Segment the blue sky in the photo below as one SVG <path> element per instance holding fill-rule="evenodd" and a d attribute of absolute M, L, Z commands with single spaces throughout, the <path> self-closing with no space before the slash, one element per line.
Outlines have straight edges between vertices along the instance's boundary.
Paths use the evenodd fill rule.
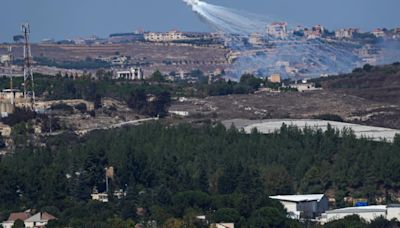
<path fill-rule="evenodd" d="M 201 22 L 181 0 L 1 0 L 0 15 L 0 42 L 11 41 L 13 35 L 18 34 L 21 23 L 27 21 L 31 24 L 32 32 L 32 39 L 36 41 L 46 38 L 60 39 L 94 35 L 105 37 L 111 33 L 120 32 L 130 32 L 142 27 L 146 30 L 163 31 L 174 29 L 189 31 L 208 31 L 208 27 Z M 400 27 L 400 0 L 211 0 L 207 2 L 233 8 L 240 9 L 268 16 L 273 15 L 279 18 L 305 25 L 322 24 L 331 29 L 342 27 L 358 27 L 364 30 L 370 30 L 377 27 Z"/>

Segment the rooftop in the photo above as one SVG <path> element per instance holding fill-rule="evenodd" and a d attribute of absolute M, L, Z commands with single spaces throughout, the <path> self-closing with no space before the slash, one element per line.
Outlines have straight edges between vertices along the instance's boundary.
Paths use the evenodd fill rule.
<path fill-rule="evenodd" d="M 20 212 L 16 213 L 11 213 L 7 221 L 15 221 L 19 219 L 23 221 L 24 221 L 30 217 L 30 214 L 27 212 Z"/>
<path fill-rule="evenodd" d="M 372 206 L 354 207 L 350 207 L 344 208 L 328 211 L 326 211 L 326 214 L 346 213 L 358 213 L 377 212 L 386 212 L 387 205 L 374 205 Z"/>
<path fill-rule="evenodd" d="M 27 222 L 46 222 L 50 220 L 57 219 L 54 216 L 46 212 L 43 213 L 41 212 L 38 213 L 32 216 L 25 220 Z"/>
<path fill-rule="evenodd" d="M 320 201 L 324 196 L 324 194 L 310 194 L 308 195 L 284 195 L 270 196 L 271 199 L 274 199 L 282 201 L 298 202 L 311 201 Z"/>

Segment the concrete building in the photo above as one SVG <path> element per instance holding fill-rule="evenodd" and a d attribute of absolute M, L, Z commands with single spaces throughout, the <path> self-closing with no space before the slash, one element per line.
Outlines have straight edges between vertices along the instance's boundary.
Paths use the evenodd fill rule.
<path fill-rule="evenodd" d="M 24 221 L 30 217 L 30 216 L 29 212 L 19 212 L 17 213 L 11 213 L 8 219 L 7 220 L 2 222 L 1 224 L 3 228 L 12 228 L 14 225 L 15 221 L 20 220 Z"/>
<path fill-rule="evenodd" d="M 11 213 L 8 219 L 1 224 L 4 228 L 12 228 L 14 225 L 15 221 L 19 220 L 23 221 L 26 228 L 32 228 L 45 227 L 51 219 L 52 220 L 57 219 L 54 216 L 46 212 L 39 212 L 32 216 L 31 215 L 29 211 L 25 211 L 27 212 Z"/>
<path fill-rule="evenodd" d="M 26 228 L 30 228 L 45 227 L 50 220 L 52 220 L 56 219 L 54 216 L 46 212 L 43 213 L 41 212 L 38 213 L 30 217 L 24 221 L 25 225 Z"/>
<path fill-rule="evenodd" d="M 254 46 L 262 46 L 264 44 L 264 40 L 261 34 L 257 33 L 253 33 L 249 38 L 249 43 Z"/>
<path fill-rule="evenodd" d="M 11 136 L 11 132 L 12 130 L 10 126 L 8 125 L 6 125 L 0 122 L 0 135 L 4 137 L 8 137 L 7 138 Z"/>
<path fill-rule="evenodd" d="M 322 33 L 321 33 L 317 31 L 309 31 L 309 30 L 305 32 L 305 34 L 306 38 L 310 40 L 315 39 L 321 38 L 322 37 Z"/>
<path fill-rule="evenodd" d="M 322 90 L 322 88 L 316 88 L 314 83 L 310 83 L 306 82 L 307 83 L 302 82 L 304 83 L 292 84 L 288 87 L 295 89 L 296 89 L 300 92 L 305 92 L 309 91 Z"/>
<path fill-rule="evenodd" d="M 130 68 L 129 70 L 123 71 L 117 71 L 115 76 L 114 79 L 118 79 L 135 80 L 140 80 L 144 79 L 144 71 L 140 68 Z"/>
<path fill-rule="evenodd" d="M 328 201 L 327 197 L 323 194 L 312 194 L 310 195 L 286 195 L 270 196 L 271 199 L 279 200 L 288 212 L 290 217 L 294 219 L 298 219 L 303 218 L 313 219 L 319 216 L 327 210 L 328 210 Z"/>
<path fill-rule="evenodd" d="M 164 32 L 149 32 L 144 34 L 144 38 L 146 41 L 155 42 L 169 42 L 190 39 L 181 32 L 174 30 L 171 31 L 163 33 Z"/>
<path fill-rule="evenodd" d="M 335 37 L 339 39 L 351 39 L 353 38 L 355 33 L 359 33 L 359 29 L 353 28 L 349 28 L 347 29 L 339 29 L 335 31 Z"/>
<path fill-rule="evenodd" d="M 3 64 L 7 63 L 12 61 L 12 55 L 8 54 L 4 54 L 6 55 L 0 55 L 0 63 Z"/>
<path fill-rule="evenodd" d="M 234 224 L 235 223 L 214 223 L 210 225 L 210 228 L 233 228 L 235 227 Z"/>
<path fill-rule="evenodd" d="M 400 205 L 374 205 L 372 206 L 354 207 L 350 207 L 333 210 L 327 211 L 321 215 L 321 217 L 317 220 L 322 224 L 336 220 L 342 219 L 347 216 L 356 215 L 368 222 L 369 222 L 379 217 L 382 217 L 388 220 L 396 219 L 400 221 Z"/>
<path fill-rule="evenodd" d="M 11 89 L 5 89 L 1 92 L 0 93 L 0 113 L 1 117 L 6 117 L 10 114 L 14 112 L 15 108 L 15 104 L 22 103 L 26 102 L 25 101 L 23 97 L 23 93 L 18 91 L 19 90 Z"/>
<path fill-rule="evenodd" d="M 272 83 L 281 83 L 281 78 L 280 74 L 272 74 L 269 78 L 268 76 L 268 81 Z"/>
<path fill-rule="evenodd" d="M 325 29 L 322 25 L 316 25 L 312 27 L 312 31 L 317 32 L 322 35 L 324 33 Z"/>
<path fill-rule="evenodd" d="M 288 37 L 287 26 L 288 24 L 285 22 L 275 22 L 267 26 L 267 34 L 275 38 L 284 39 Z"/>
<path fill-rule="evenodd" d="M 191 114 L 187 111 L 182 111 L 172 110 L 167 111 L 172 115 L 180 116 L 182 117 L 186 117 L 190 115 Z"/>
<path fill-rule="evenodd" d="M 378 29 L 373 30 L 372 34 L 376 37 L 379 38 L 384 38 L 386 36 L 385 32 L 381 29 L 378 28 Z"/>
<path fill-rule="evenodd" d="M 107 203 L 109 202 L 108 195 L 107 193 L 99 193 L 95 192 L 91 194 L 91 199 L 97 201 L 99 201 L 103 203 Z"/>
<path fill-rule="evenodd" d="M 389 220 L 395 219 L 400 220 L 400 205 L 398 204 L 390 204 L 386 206 L 388 207 L 387 208 L 386 219 Z"/>

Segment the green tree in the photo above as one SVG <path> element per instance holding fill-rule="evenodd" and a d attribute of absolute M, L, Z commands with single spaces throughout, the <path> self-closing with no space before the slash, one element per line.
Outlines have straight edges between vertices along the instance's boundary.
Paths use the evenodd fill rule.
<path fill-rule="evenodd" d="M 284 227 L 285 225 L 286 219 L 285 215 L 281 213 L 278 209 L 269 207 L 264 207 L 254 212 L 250 219 L 249 223 L 251 227 L 267 228 L 272 227 Z"/>
<path fill-rule="evenodd" d="M 24 221 L 20 220 L 22 219 L 18 219 L 13 223 L 15 224 L 11 227 L 16 228 L 24 228 L 25 226 Z"/>
<path fill-rule="evenodd" d="M 164 75 L 163 77 L 162 73 L 158 70 L 156 71 L 150 76 L 149 80 L 157 82 L 164 82 L 165 80 Z"/>
<path fill-rule="evenodd" d="M 240 214 L 236 209 L 230 208 L 222 208 L 220 209 L 219 209 L 213 214 L 212 219 L 213 221 L 218 223 L 222 222 L 229 223 L 233 223 L 237 224 L 240 222 L 241 218 Z"/>
<path fill-rule="evenodd" d="M 254 76 L 254 75 L 249 74 L 245 74 L 241 76 L 240 80 L 240 84 L 246 85 L 251 87 L 252 89 L 257 90 L 263 82 L 263 80 Z"/>
<path fill-rule="evenodd" d="M 336 220 L 331 222 L 326 223 L 324 227 L 327 228 L 341 228 L 345 227 L 360 228 L 367 227 L 367 226 L 366 222 L 357 215 L 350 215 L 352 216 L 347 216 L 344 218 L 340 220 Z"/>

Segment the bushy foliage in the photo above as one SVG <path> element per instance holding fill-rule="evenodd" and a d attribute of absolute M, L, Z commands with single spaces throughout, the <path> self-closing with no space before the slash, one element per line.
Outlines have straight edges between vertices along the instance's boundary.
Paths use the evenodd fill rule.
<path fill-rule="evenodd" d="M 380 186 L 397 191 L 400 187 L 400 178 L 398 144 L 380 143 L 357 138 L 349 131 L 340 132 L 331 128 L 326 132 L 316 131 L 310 129 L 302 130 L 289 126 L 283 126 L 278 134 L 262 135 L 255 131 L 248 135 L 234 129 L 227 129 L 221 125 L 212 126 L 192 127 L 188 125 L 166 126 L 159 123 L 152 123 L 136 127 L 95 132 L 84 138 L 68 135 L 56 136 L 48 138 L 44 147 L 37 148 L 31 146 L 19 147 L 14 155 L 2 158 L 0 165 L 0 210 L 21 210 L 26 207 L 40 209 L 57 207 L 59 211 L 58 226 L 84 227 L 94 223 L 98 227 L 110 227 L 112 223 L 132 224 L 132 221 L 143 223 L 155 220 L 159 223 L 184 224 L 188 226 L 195 223 L 193 216 L 203 214 L 216 221 L 224 220 L 237 221 L 244 226 L 263 227 L 295 227 L 296 223 L 286 218 L 283 207 L 277 202 L 269 199 L 268 194 L 318 193 L 328 190 L 345 191 L 345 195 L 356 194 L 366 196 L 372 201 L 382 194 Z M 115 168 L 115 176 L 110 183 L 111 191 L 122 188 L 127 192 L 127 196 L 121 200 L 110 198 L 110 203 L 104 204 L 89 201 L 91 190 L 95 187 L 100 191 L 105 190 L 104 169 L 107 165 Z M 144 208 L 144 213 L 136 213 L 136 208 Z"/>

